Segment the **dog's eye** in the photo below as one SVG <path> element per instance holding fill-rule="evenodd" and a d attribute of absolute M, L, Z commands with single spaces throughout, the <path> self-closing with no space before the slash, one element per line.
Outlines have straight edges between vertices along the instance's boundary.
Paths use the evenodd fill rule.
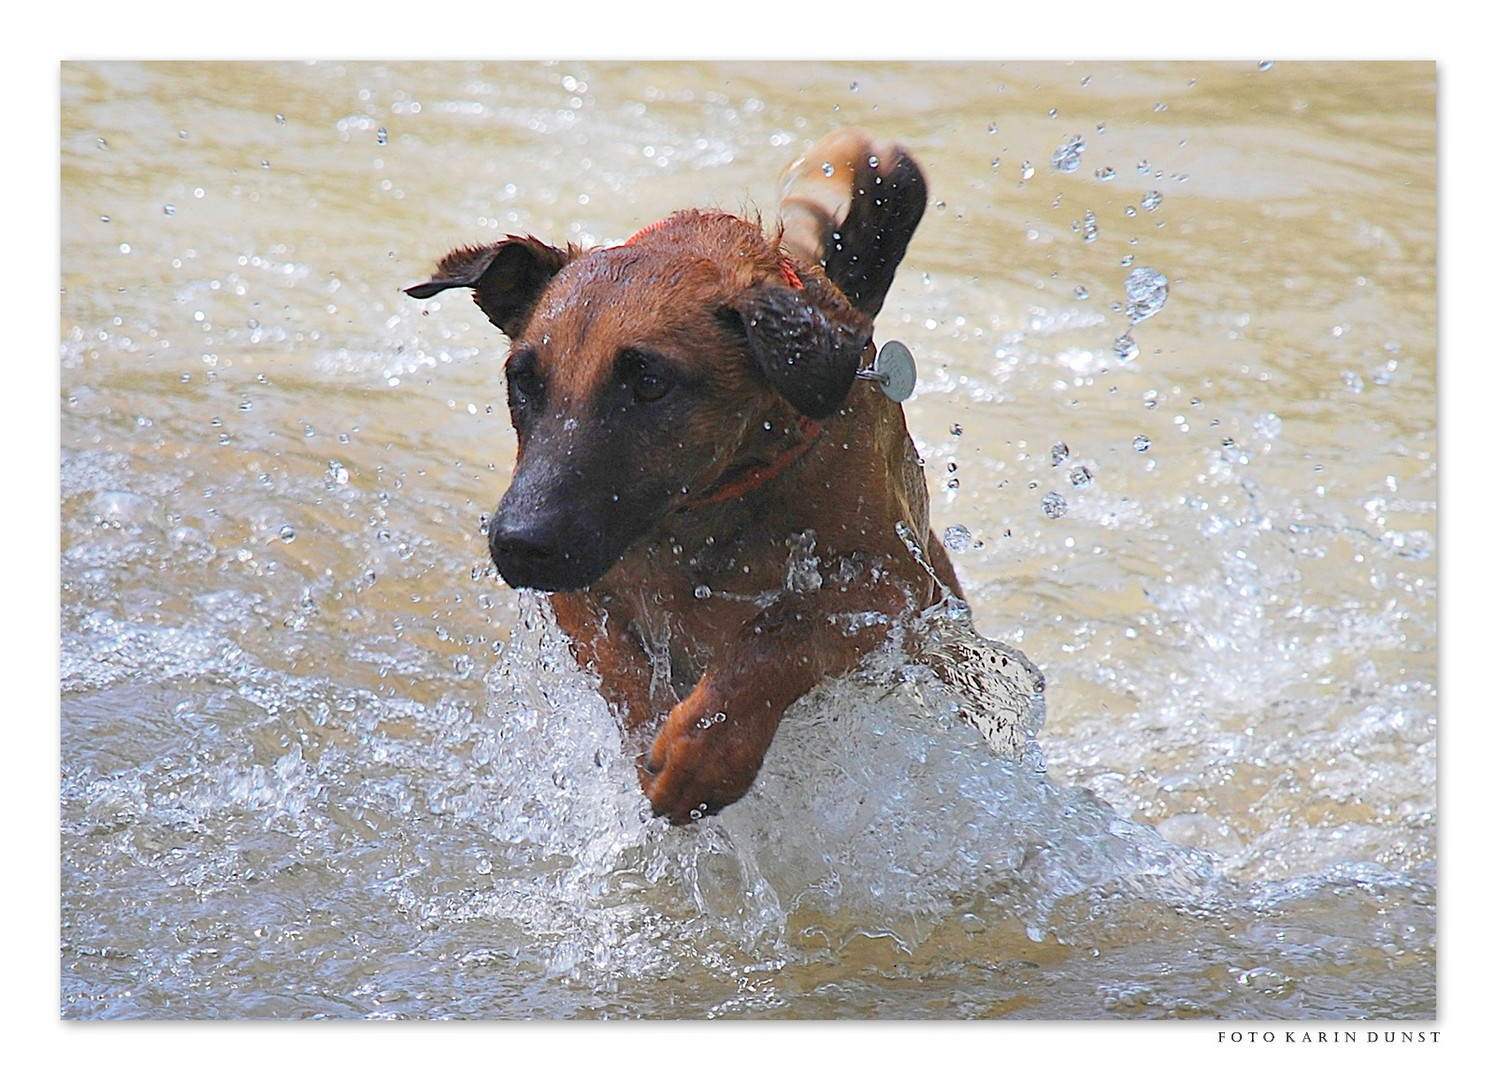
<path fill-rule="evenodd" d="M 667 380 L 652 372 L 644 371 L 637 376 L 633 383 L 633 390 L 636 397 L 645 402 L 652 402 L 664 397 L 670 388 L 670 384 Z"/>
<path fill-rule="evenodd" d="M 635 400 L 641 403 L 652 403 L 660 400 L 670 392 L 674 384 L 663 364 L 655 358 L 636 350 L 626 349 L 618 355 L 617 368 L 621 382 L 630 390 Z"/>
<path fill-rule="evenodd" d="M 534 354 L 529 351 L 521 351 L 512 355 L 506 365 L 506 372 L 511 401 L 534 402 L 540 397 L 544 389 L 544 384 L 538 371 Z"/>

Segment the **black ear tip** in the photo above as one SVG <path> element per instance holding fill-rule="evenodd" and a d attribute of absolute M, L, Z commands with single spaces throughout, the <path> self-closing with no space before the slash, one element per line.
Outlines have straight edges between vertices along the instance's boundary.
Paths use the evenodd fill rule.
<path fill-rule="evenodd" d="M 451 278 L 437 278 L 432 280 L 407 287 L 403 291 L 408 295 L 417 299 L 427 299 L 449 289 L 466 287 L 471 288 L 475 287 L 476 283 L 466 278 L 457 279 Z"/>

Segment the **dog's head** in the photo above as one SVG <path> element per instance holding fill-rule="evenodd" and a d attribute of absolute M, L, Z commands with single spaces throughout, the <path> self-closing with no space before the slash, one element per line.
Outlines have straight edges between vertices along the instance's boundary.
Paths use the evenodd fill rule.
<path fill-rule="evenodd" d="M 685 211 L 641 233 L 624 245 L 581 252 L 518 237 L 448 255 L 434 280 L 406 290 L 419 299 L 453 287 L 470 287 L 480 308 L 512 341 L 506 369 L 510 413 L 519 439 L 514 479 L 489 523 L 490 550 L 501 574 L 511 585 L 557 592 L 583 588 L 599 580 L 641 536 L 748 460 L 776 434 L 794 431 L 797 416 L 823 420 L 842 407 L 873 327 L 816 268 L 796 270 L 756 226 L 727 214 Z"/>

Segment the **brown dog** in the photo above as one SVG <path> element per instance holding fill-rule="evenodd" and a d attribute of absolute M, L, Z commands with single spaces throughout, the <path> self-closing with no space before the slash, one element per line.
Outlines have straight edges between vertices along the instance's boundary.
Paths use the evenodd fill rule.
<path fill-rule="evenodd" d="M 462 286 L 512 343 L 505 373 L 519 450 L 513 480 L 487 527 L 493 561 L 510 586 L 551 591 L 555 614 L 581 666 L 594 670 L 629 733 L 654 740 L 640 759 L 640 781 L 655 813 L 680 824 L 717 811 L 748 791 L 787 708 L 824 678 L 848 672 L 898 624 L 959 584 L 942 546 L 929 530 L 927 486 L 900 407 L 857 373 L 872 356 L 872 323 L 926 204 L 926 187 L 917 164 L 902 148 L 843 131 L 817 144 L 790 173 L 778 236 L 725 212 L 681 211 L 616 247 L 565 251 L 521 236 L 447 255 L 433 280 L 406 290 L 417 299 Z"/>

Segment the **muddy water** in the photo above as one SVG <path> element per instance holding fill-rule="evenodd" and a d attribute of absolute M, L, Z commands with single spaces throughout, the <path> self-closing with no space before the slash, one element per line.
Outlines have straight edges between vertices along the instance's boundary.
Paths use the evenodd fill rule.
<path fill-rule="evenodd" d="M 64 65 L 61 89 L 61 1014 L 66 1017 L 1019 1017 L 1427 1018 L 1435 1013 L 1436 670 L 1434 85 L 1432 65 L 118 64 Z M 478 522 L 503 490 L 514 448 L 499 375 L 504 343 L 463 297 L 419 304 L 399 293 L 451 246 L 517 231 L 581 244 L 613 242 L 684 204 L 771 213 L 778 169 L 826 131 L 850 123 L 905 138 L 926 166 L 935 199 L 879 321 L 921 364 L 908 421 L 926 460 L 936 529 L 946 533 L 982 632 L 1020 647 L 1048 676 L 1047 774 L 996 758 L 898 655 L 803 700 L 786 723 L 753 796 L 701 827 L 675 830 L 649 819 L 611 717 L 549 627 L 543 602 L 507 589 L 488 568 Z"/>

